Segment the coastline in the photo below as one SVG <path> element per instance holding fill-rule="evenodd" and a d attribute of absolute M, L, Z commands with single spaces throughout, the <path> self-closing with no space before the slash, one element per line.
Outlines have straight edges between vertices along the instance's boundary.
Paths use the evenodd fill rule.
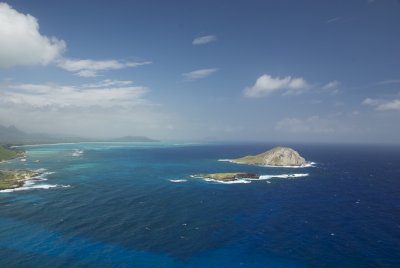
<path fill-rule="evenodd" d="M 22 170 L 0 170 L 0 191 L 4 190 L 15 189 L 21 187 L 23 187 L 27 181 L 34 179 L 36 177 L 40 176 L 42 173 L 38 171 Z"/>

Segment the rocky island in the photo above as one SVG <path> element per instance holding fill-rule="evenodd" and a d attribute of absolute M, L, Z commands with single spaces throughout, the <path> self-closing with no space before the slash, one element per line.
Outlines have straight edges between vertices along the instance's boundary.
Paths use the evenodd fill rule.
<path fill-rule="evenodd" d="M 276 147 L 272 149 L 260 154 L 253 156 L 246 156 L 241 158 L 229 160 L 233 163 L 254 165 L 265 166 L 282 166 L 299 167 L 303 166 L 307 164 L 306 160 L 302 157 L 299 153 L 292 149 L 287 147 Z"/>
<path fill-rule="evenodd" d="M 258 179 L 259 177 L 260 176 L 255 173 L 241 172 L 232 172 L 228 173 L 216 173 L 206 174 L 202 174 L 195 176 L 201 178 L 214 180 L 218 181 L 227 182 L 234 181 L 242 179 Z"/>

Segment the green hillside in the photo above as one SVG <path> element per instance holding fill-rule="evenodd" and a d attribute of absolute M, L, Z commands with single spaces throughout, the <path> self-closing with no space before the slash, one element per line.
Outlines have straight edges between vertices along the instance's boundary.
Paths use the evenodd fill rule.
<path fill-rule="evenodd" d="M 14 158 L 19 157 L 23 155 L 23 153 L 18 151 L 10 150 L 0 146 L 0 161 L 9 160 Z"/>

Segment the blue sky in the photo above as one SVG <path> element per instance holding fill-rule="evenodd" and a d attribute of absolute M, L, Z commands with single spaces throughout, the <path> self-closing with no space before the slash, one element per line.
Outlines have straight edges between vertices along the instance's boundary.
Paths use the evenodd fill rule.
<path fill-rule="evenodd" d="M 395 0 L 313 1 L 277 1 L 5 1 L 0 6 L 0 124 L 6 125 L 13 124 L 26 131 L 60 134 L 107 137 L 125 135 L 144 135 L 161 139 L 279 141 L 354 142 L 400 143 L 400 2 Z"/>

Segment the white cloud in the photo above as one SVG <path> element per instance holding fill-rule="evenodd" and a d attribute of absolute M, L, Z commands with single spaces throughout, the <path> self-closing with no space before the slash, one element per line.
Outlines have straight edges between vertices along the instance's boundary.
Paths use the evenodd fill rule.
<path fill-rule="evenodd" d="M 375 110 L 381 111 L 396 110 L 400 110 L 400 99 L 386 100 L 378 99 L 366 98 L 362 103 L 362 104 L 371 106 L 375 108 Z"/>
<path fill-rule="evenodd" d="M 16 104 L 39 109 L 44 108 L 58 109 L 71 108 L 106 107 L 126 107 L 133 106 L 139 103 L 143 102 L 142 96 L 147 92 L 146 88 L 138 86 L 133 86 L 125 81 L 121 81 L 104 80 L 99 85 L 65 86 L 53 84 L 11 84 L 5 87 L 0 91 L 1 103 L 6 104 Z"/>
<path fill-rule="evenodd" d="M 283 78 L 277 77 L 275 78 L 267 74 L 264 74 L 257 79 L 255 84 L 251 87 L 246 88 L 244 91 L 244 95 L 247 97 L 253 97 L 253 98 L 266 96 L 276 91 L 284 91 L 284 95 L 300 94 L 309 89 L 310 86 L 304 78 L 299 78 L 288 76 Z"/>
<path fill-rule="evenodd" d="M 20 13 L 7 4 L 5 3 L 0 3 L 0 67 L 6 68 L 21 65 L 46 65 L 61 56 L 66 47 L 65 42 L 54 37 L 49 37 L 42 35 L 39 31 L 39 25 L 36 18 L 28 14 L 27 15 Z"/>
<path fill-rule="evenodd" d="M 132 81 L 104 80 L 97 83 L 80 85 L 38 84 L 20 84 L 7 81 L 0 84 L 0 124 L 14 124 L 26 131 L 30 132 L 51 133 L 66 136 L 110 137 L 129 135 L 144 135 L 156 138 L 162 138 L 172 134 L 171 126 L 176 124 L 176 116 L 157 104 L 153 103 L 146 98 L 147 88 L 140 86 L 135 86 Z"/>
<path fill-rule="evenodd" d="M 110 87 L 119 86 L 117 87 L 132 85 L 133 83 L 133 81 L 127 80 L 116 80 L 107 79 L 100 81 L 100 82 L 88 84 L 85 84 L 81 87 L 88 88 L 99 88 Z"/>
<path fill-rule="evenodd" d="M 400 84 L 400 80 L 398 79 L 393 79 L 391 80 L 385 80 L 377 83 L 377 85 L 381 85 L 392 84 Z"/>
<path fill-rule="evenodd" d="M 333 18 L 332 18 L 328 20 L 327 19 L 327 23 L 333 23 L 338 21 L 342 19 L 339 17 L 335 17 Z"/>
<path fill-rule="evenodd" d="M 102 60 L 80 59 L 61 59 L 58 64 L 59 67 L 71 72 L 75 72 L 76 75 L 84 77 L 94 77 L 98 76 L 98 72 L 101 71 L 114 70 L 127 68 L 136 67 L 143 65 L 151 64 L 151 61 L 137 62 L 123 62 L 115 60 Z"/>
<path fill-rule="evenodd" d="M 337 94 L 339 91 L 340 82 L 338 80 L 334 80 L 324 85 L 322 88 L 323 91 L 328 92 L 331 94 Z"/>
<path fill-rule="evenodd" d="M 182 74 L 184 76 L 185 80 L 191 81 L 199 79 L 205 78 L 211 75 L 217 71 L 219 70 L 216 68 L 210 68 L 208 69 L 201 69 L 186 73 Z"/>
<path fill-rule="evenodd" d="M 206 35 L 208 36 L 203 36 L 195 38 L 192 42 L 193 45 L 202 45 L 217 41 L 217 37 L 214 35 Z"/>

